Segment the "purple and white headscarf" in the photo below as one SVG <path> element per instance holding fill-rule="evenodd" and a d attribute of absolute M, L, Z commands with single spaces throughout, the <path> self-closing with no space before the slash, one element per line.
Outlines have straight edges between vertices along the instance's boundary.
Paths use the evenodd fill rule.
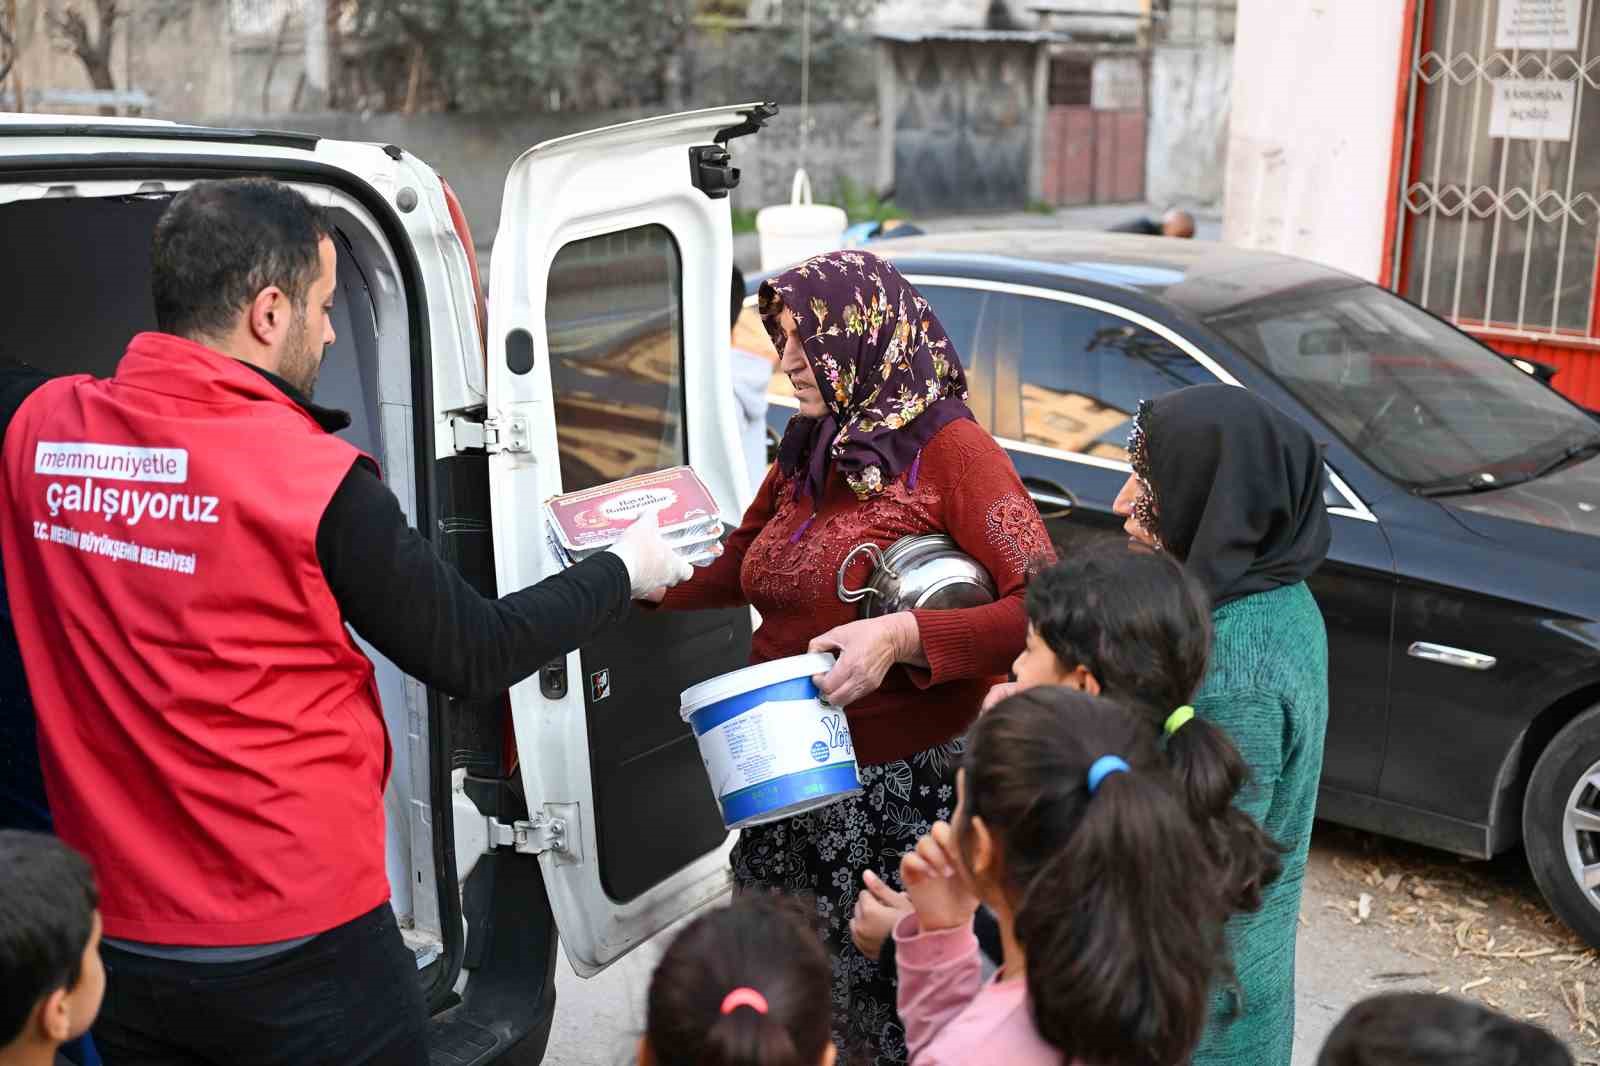
<path fill-rule="evenodd" d="M 967 404 L 967 381 L 958 355 L 926 299 L 888 262 L 864 251 L 839 251 L 813 258 L 761 284 L 758 311 L 776 349 L 781 353 L 786 342 L 778 314 L 786 308 L 795 316 L 802 348 L 814 372 L 829 413 L 817 419 L 795 415 L 786 428 L 777 459 L 781 472 L 797 480 L 796 491 L 820 502 L 831 466 L 837 466 L 858 498 L 867 499 L 884 491 L 904 471 L 914 466 L 925 444 L 950 421 L 974 418 Z"/>

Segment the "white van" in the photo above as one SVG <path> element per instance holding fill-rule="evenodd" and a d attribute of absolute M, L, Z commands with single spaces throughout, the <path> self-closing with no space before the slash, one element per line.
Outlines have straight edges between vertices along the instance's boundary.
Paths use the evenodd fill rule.
<path fill-rule="evenodd" d="M 752 490 L 744 471 L 729 364 L 728 285 L 732 265 L 728 191 L 739 181 L 726 147 L 777 112 L 755 103 L 644 120 L 550 141 L 526 151 L 507 175 L 486 322 L 469 235 L 455 200 L 432 167 L 397 147 L 135 120 L 0 115 L 0 293 L 0 354 L 57 373 L 110 374 L 133 333 L 155 327 L 148 274 L 153 226 L 172 195 L 200 179 L 264 174 L 291 184 L 331 212 L 340 256 L 334 344 L 323 363 L 316 401 L 352 412 L 347 438 L 376 457 L 414 525 L 483 591 L 520 589 L 553 572 L 540 511 L 544 498 L 634 473 L 691 462 L 729 517 L 739 516 Z M 370 649 L 397 758 L 387 794 L 387 855 L 393 902 L 430 1002 L 435 1063 L 539 1062 L 550 1033 L 558 936 L 576 973 L 588 978 L 727 887 L 726 834 L 692 738 L 677 714 L 680 690 L 747 663 L 751 613 L 736 611 L 643 613 L 492 701 L 467 705 L 426 688 Z"/>

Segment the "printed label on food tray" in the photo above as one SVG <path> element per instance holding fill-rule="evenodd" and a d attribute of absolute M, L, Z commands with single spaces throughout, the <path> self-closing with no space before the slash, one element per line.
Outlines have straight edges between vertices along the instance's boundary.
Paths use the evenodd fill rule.
<path fill-rule="evenodd" d="M 843 711 L 820 705 L 814 700 L 762 702 L 699 736 L 699 745 L 714 789 L 720 798 L 789 775 L 828 766 L 854 763 L 853 746 Z"/>
<path fill-rule="evenodd" d="M 576 550 L 611 544 L 649 507 L 659 507 L 658 523 L 664 534 L 701 532 L 716 527 L 718 520 L 716 504 L 709 491 L 689 467 L 680 467 L 630 478 L 578 492 L 552 498 L 546 506 L 551 525 L 566 548 Z"/>

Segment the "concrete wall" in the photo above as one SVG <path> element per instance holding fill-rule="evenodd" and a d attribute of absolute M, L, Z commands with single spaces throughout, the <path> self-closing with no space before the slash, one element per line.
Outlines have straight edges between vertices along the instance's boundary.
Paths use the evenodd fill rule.
<path fill-rule="evenodd" d="M 219 50 L 225 55 L 229 38 L 226 6 L 219 0 L 196 0 L 183 18 L 160 27 L 137 3 L 124 5 L 129 12 L 115 31 L 111 65 L 116 88 L 142 90 L 155 99 L 154 114 L 193 114 L 216 107 L 217 100 L 233 100 L 232 64 L 218 61 Z M 41 90 L 86 90 L 92 87 L 79 59 L 54 47 L 47 28 L 46 13 L 59 5 L 50 0 L 18 0 L 19 53 L 18 69 L 26 94 Z M 92 109 L 46 104 L 41 107 L 54 112 L 81 112 Z M 79 4 L 80 8 L 94 27 L 93 5 Z"/>
<path fill-rule="evenodd" d="M 1234 50 L 1223 43 L 1191 45 L 1159 45 L 1152 50 L 1150 59 L 1146 186 L 1147 199 L 1156 204 L 1212 205 L 1222 203 L 1229 134 L 1229 118 L 1233 88 Z"/>
<path fill-rule="evenodd" d="M 1245 246 L 1278 251 L 1326 263 L 1372 280 L 1379 274 L 1389 186 L 1404 5 L 1390 0 L 1240 0 L 1226 182 L 1224 239 Z"/>
<path fill-rule="evenodd" d="M 525 116 L 445 114 L 396 115 L 384 114 L 211 115 L 203 122 L 243 128 L 260 127 L 294 129 L 326 137 L 399 145 L 436 167 L 460 196 L 476 242 L 485 249 L 491 244 L 498 224 L 505 175 L 512 162 L 528 147 L 551 138 L 658 113 L 660 108 L 585 114 L 565 113 Z M 778 117 L 758 135 L 733 141 L 729 147 L 742 174 L 740 186 L 733 195 L 733 206 L 752 209 L 788 200 L 795 166 L 805 164 L 818 202 L 836 198 L 841 178 L 849 177 L 861 188 L 875 187 L 878 119 L 876 105 L 826 104 L 811 107 L 812 130 L 803 158 L 799 135 L 800 106 L 783 106 Z"/>

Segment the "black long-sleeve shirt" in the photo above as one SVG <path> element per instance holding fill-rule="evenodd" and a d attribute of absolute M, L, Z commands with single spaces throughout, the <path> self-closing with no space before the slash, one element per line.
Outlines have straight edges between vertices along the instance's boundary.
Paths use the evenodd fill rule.
<path fill-rule="evenodd" d="M 630 579 L 623 561 L 606 551 L 529 587 L 495 599 L 481 595 L 408 523 L 398 501 L 366 461 L 357 461 L 338 486 L 319 521 L 315 545 L 323 573 L 347 624 L 404 672 L 449 695 L 466 699 L 491 698 L 626 617 L 631 605 Z M 14 365 L 0 368 L 0 441 L 22 402 L 49 377 L 33 368 Z M 303 408 L 325 429 L 333 433 L 349 424 L 348 415 L 309 403 L 281 378 L 252 366 Z"/>

